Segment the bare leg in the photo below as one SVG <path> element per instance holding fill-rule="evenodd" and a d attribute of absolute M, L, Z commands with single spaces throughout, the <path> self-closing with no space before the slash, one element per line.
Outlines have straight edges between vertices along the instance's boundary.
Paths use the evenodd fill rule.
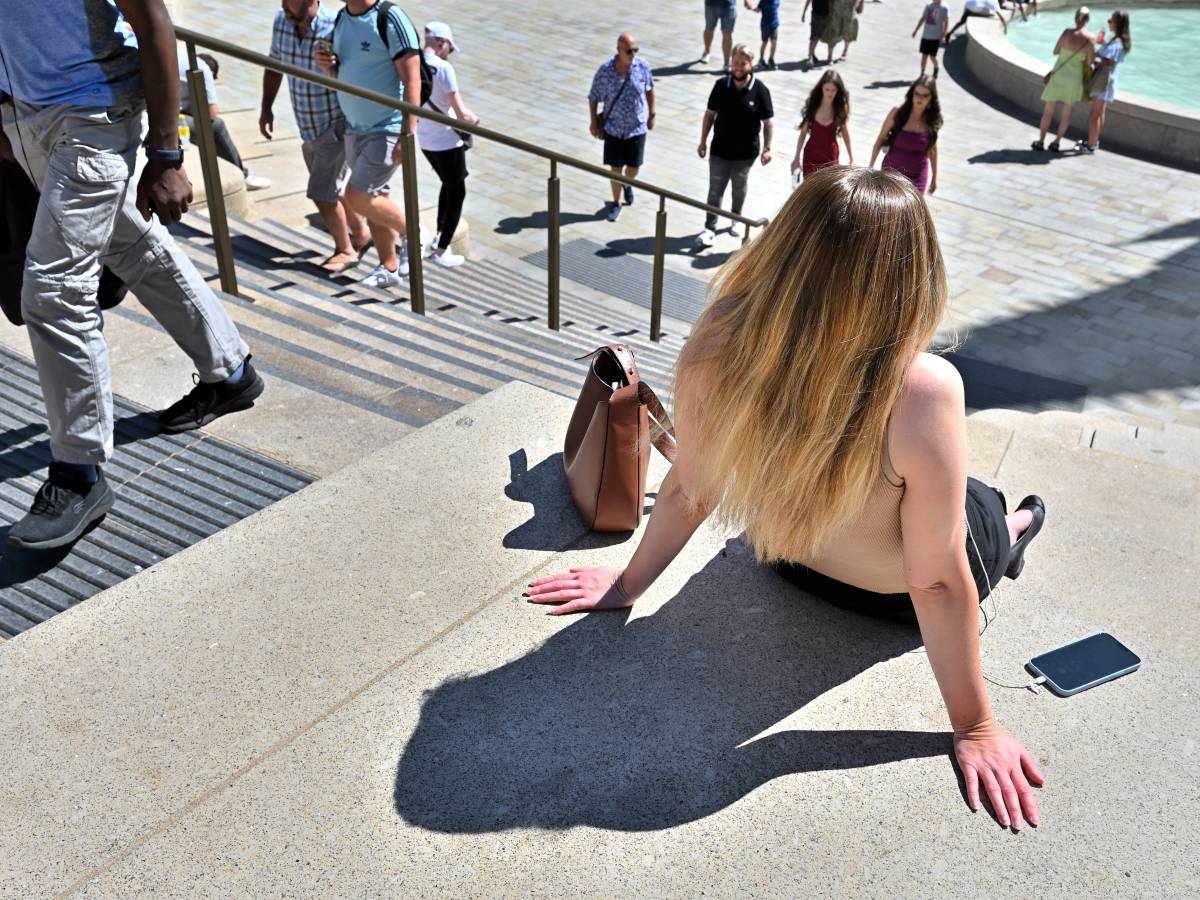
<path fill-rule="evenodd" d="M 366 245 L 369 238 L 369 228 L 365 218 L 352 210 L 343 195 L 339 200 L 347 225 L 351 240 L 356 250 L 360 250 Z"/>
<path fill-rule="evenodd" d="M 1026 509 L 1022 509 L 1006 515 L 1005 519 L 1010 541 L 1010 546 L 1014 545 L 1019 538 L 1030 525 L 1033 520 L 1033 514 L 1031 510 Z"/>
<path fill-rule="evenodd" d="M 1066 103 L 1060 103 L 1060 114 L 1059 125 L 1056 136 L 1056 140 L 1060 141 L 1064 138 L 1070 124 L 1071 105 Z"/>
<path fill-rule="evenodd" d="M 921 55 L 920 73 L 922 76 L 925 75 L 928 61 L 929 57 L 925 54 Z"/>
<path fill-rule="evenodd" d="M 345 212 L 340 202 L 314 201 L 324 223 L 334 242 L 334 249 L 336 254 L 350 254 L 353 250 Z"/>
<path fill-rule="evenodd" d="M 848 60 L 848 50 L 850 43 L 849 39 L 843 42 L 841 60 Z M 936 58 L 934 61 L 936 66 Z"/>
<path fill-rule="evenodd" d="M 714 31 L 703 31 L 704 53 L 707 55 L 710 51 L 714 35 Z"/>
<path fill-rule="evenodd" d="M 399 265 L 395 247 L 397 236 L 406 232 L 406 222 L 404 214 L 388 195 L 373 196 L 350 185 L 345 192 L 346 201 L 349 207 L 367 220 L 376 245 L 376 249 L 382 265 L 393 272 Z"/>
<path fill-rule="evenodd" d="M 770 42 L 771 46 L 770 59 L 773 64 L 776 55 L 777 45 L 777 37 L 773 36 Z"/>
<path fill-rule="evenodd" d="M 722 49 L 725 66 L 729 66 L 731 61 L 731 52 L 733 44 L 733 35 L 731 31 L 722 31 Z"/>
<path fill-rule="evenodd" d="M 767 40 L 763 40 L 761 45 L 759 54 L 760 66 L 765 66 L 767 59 L 766 53 L 768 42 Z"/>
<path fill-rule="evenodd" d="M 620 182 L 613 180 L 610 183 L 614 205 L 621 205 L 621 198 L 623 186 Z M 622 173 L 621 167 L 612 166 L 609 170 L 618 175 Z"/>
<path fill-rule="evenodd" d="M 1104 121 L 1106 108 L 1106 104 L 1102 99 L 1094 98 L 1090 112 L 1088 138 L 1088 144 L 1093 147 L 1097 146 Z"/>
<path fill-rule="evenodd" d="M 1055 101 L 1045 101 L 1043 113 L 1040 123 L 1039 137 L 1038 142 L 1043 142 L 1052 122 L 1055 106 Z"/>

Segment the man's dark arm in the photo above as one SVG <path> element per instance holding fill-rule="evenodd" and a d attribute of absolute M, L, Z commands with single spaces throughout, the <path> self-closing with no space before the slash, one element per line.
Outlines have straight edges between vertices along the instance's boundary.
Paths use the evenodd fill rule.
<path fill-rule="evenodd" d="M 180 107 L 180 84 L 177 59 L 176 43 L 170 17 L 162 0 L 116 0 L 117 6 L 132 28 L 138 40 L 143 88 L 145 92 L 149 122 L 149 147 L 157 149 L 174 149 L 179 146 L 178 129 L 178 118 Z"/>
<path fill-rule="evenodd" d="M 142 80 L 149 121 L 148 145 L 153 149 L 178 149 L 179 79 L 175 38 L 169 15 L 162 0 L 116 0 L 116 4 L 132 28 L 138 40 Z M 191 185 L 180 163 L 150 160 L 144 169 L 137 187 L 136 207 L 147 222 L 155 212 L 164 225 L 179 221 L 192 199 Z"/>

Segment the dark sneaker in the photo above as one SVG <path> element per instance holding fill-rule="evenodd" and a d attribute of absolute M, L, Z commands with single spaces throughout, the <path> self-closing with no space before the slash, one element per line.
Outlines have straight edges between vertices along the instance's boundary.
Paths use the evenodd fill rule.
<path fill-rule="evenodd" d="M 51 463 L 48 479 L 38 491 L 29 513 L 9 530 L 8 543 L 25 549 L 44 550 L 66 546 L 77 540 L 91 524 L 102 518 L 112 507 L 115 497 L 101 469 L 97 482 L 91 483 Z"/>
<path fill-rule="evenodd" d="M 623 189 L 624 202 L 627 206 L 633 204 L 635 196 L 633 186 L 625 185 Z"/>
<path fill-rule="evenodd" d="M 251 364 L 251 357 L 247 355 L 242 379 L 233 384 L 197 382 L 192 391 L 174 404 L 159 413 L 160 432 L 170 434 L 179 433 L 203 427 L 221 416 L 249 408 L 263 392 L 265 386 L 263 381 Z"/>

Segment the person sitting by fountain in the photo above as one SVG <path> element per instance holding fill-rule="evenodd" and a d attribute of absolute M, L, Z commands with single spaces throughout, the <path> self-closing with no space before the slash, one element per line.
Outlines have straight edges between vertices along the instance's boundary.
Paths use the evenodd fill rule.
<path fill-rule="evenodd" d="M 896 172 L 837 166 L 815 172 L 790 196 L 773 222 L 717 274 L 714 294 L 679 357 L 675 388 L 676 460 L 660 489 L 645 533 L 626 568 L 584 567 L 537 579 L 526 591 L 531 602 L 553 604 L 552 615 L 629 607 L 647 591 L 712 512 L 723 526 L 741 531 L 757 556 L 807 592 L 865 614 L 917 622 L 954 730 L 953 745 L 971 808 L 978 808 L 981 782 L 1002 826 L 1039 822 L 1033 786 L 1044 783 L 1036 762 L 1018 739 L 1002 729 L 993 716 L 979 662 L 978 603 L 1002 578 L 1020 575 L 1026 549 L 1044 520 L 1045 504 L 1033 495 L 1007 516 L 1001 494 L 968 476 L 963 382 L 950 362 L 925 352 L 947 311 L 947 276 L 929 207 L 909 180 Z M 730 597 L 731 615 L 742 598 Z"/>
<path fill-rule="evenodd" d="M 955 32 L 966 23 L 970 17 L 990 17 L 994 16 L 999 19 L 1003 31 L 1007 34 L 1007 25 L 1003 11 L 997 0 L 965 0 L 963 13 L 961 18 L 945 36 L 944 43 L 947 45 Z"/>
<path fill-rule="evenodd" d="M 1039 137 L 1031 146 L 1036 151 L 1046 150 L 1044 139 L 1051 125 L 1056 104 L 1060 107 L 1060 120 L 1055 140 L 1050 145 L 1049 150 L 1056 153 L 1061 151 L 1060 144 L 1069 126 L 1072 105 L 1083 100 L 1091 74 L 1094 51 L 1091 35 L 1085 30 L 1091 14 L 1087 6 L 1080 6 L 1075 13 L 1073 29 L 1064 29 L 1055 45 L 1054 52 L 1056 60 L 1053 69 L 1044 78 L 1045 87 L 1041 95 L 1044 105 Z"/>

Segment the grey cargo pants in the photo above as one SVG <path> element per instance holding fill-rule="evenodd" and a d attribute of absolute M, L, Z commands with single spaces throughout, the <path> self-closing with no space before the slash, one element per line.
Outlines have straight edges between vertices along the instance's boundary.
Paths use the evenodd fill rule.
<path fill-rule="evenodd" d="M 141 110 L 54 106 L 36 107 L 16 101 L 15 108 L 4 104 L 4 129 L 18 160 L 42 193 L 27 253 L 21 301 L 49 420 L 51 452 L 56 461 L 80 464 L 101 464 L 113 453 L 113 414 L 108 350 L 96 297 L 101 267 L 108 265 L 191 359 L 202 381 L 218 383 L 238 368 L 249 352 L 225 309 L 155 216 L 148 224 L 135 209 L 136 187 L 131 178 L 140 141 Z"/>

